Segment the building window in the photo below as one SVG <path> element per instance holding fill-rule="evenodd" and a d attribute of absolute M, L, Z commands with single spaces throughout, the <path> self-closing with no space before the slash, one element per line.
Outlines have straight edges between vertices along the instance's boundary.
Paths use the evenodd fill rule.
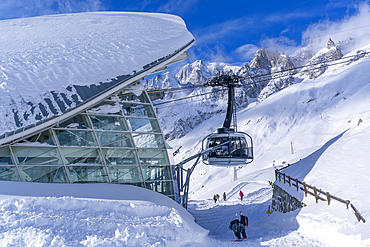
<path fill-rule="evenodd" d="M 19 166 L 18 168 L 23 181 L 31 182 L 52 183 L 68 183 L 68 179 L 65 171 L 64 166 Z"/>
<path fill-rule="evenodd" d="M 134 118 L 127 118 L 128 125 L 129 125 L 131 130 L 137 132 L 155 132 L 160 133 L 161 131 L 157 120 L 156 119 L 152 119 Z"/>

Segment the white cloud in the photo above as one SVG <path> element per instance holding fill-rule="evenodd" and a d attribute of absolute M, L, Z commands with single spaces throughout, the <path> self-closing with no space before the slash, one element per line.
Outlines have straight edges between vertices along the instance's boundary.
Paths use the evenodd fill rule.
<path fill-rule="evenodd" d="M 247 44 L 237 48 L 235 51 L 242 59 L 248 61 L 252 59 L 255 53 L 260 47 L 257 46 L 253 44 Z"/>
<path fill-rule="evenodd" d="M 160 5 L 157 10 L 158 12 L 171 13 L 181 14 L 182 13 L 186 13 L 186 12 L 191 10 L 200 0 L 171 0 L 169 1 L 168 1 L 164 4 Z"/>
<path fill-rule="evenodd" d="M 76 12 L 80 12 L 97 11 L 102 9 L 100 0 L 16 0 L 18 1 L 10 0 L 2 0 L 0 3 L 0 19 L 5 19 L 26 17 L 53 14 L 69 13 Z"/>
<path fill-rule="evenodd" d="M 319 22 L 319 23 L 310 25 L 304 33 L 303 31 L 302 40 L 302 45 L 307 45 L 309 41 L 313 42 L 317 50 L 324 48 L 329 38 L 331 38 L 335 43 L 342 42 L 349 38 L 354 39 L 355 43 L 345 49 L 344 53 L 355 49 L 359 49 L 364 46 L 369 44 L 370 36 L 370 8 L 367 3 L 363 3 L 357 7 L 356 15 L 348 16 L 339 21 L 332 21 L 328 20 Z"/>
<path fill-rule="evenodd" d="M 253 57 L 256 51 L 261 47 L 266 48 L 273 50 L 278 50 L 280 53 L 291 54 L 296 50 L 296 42 L 286 37 L 282 36 L 278 38 L 267 38 L 260 41 L 260 47 L 256 45 L 252 44 L 247 44 L 239 47 L 235 50 L 235 54 L 239 55 L 240 57 L 246 61 L 250 61 Z"/>
<path fill-rule="evenodd" d="M 310 14 L 303 12 L 299 12 L 295 13 L 289 13 L 277 14 L 273 14 L 264 19 L 264 21 L 273 22 L 278 22 L 285 21 L 289 19 L 306 18 L 311 16 Z"/>
<path fill-rule="evenodd" d="M 353 50 L 360 49 L 369 44 L 370 36 L 370 6 L 366 3 L 362 3 L 356 7 L 357 9 L 356 13 L 351 16 L 347 16 L 340 20 L 336 21 L 325 20 L 309 26 L 302 34 L 302 40 L 301 44 L 297 44 L 295 41 L 283 36 L 276 38 L 265 38 L 259 41 L 259 46 L 262 47 L 277 50 L 281 53 L 283 52 L 289 55 L 293 54 L 297 49 L 308 44 L 309 42 L 313 43 L 313 51 L 316 52 L 325 47 L 329 38 L 331 38 L 336 44 L 343 43 L 341 44 L 348 43 L 348 45 L 340 46 L 345 54 Z M 259 47 L 251 44 L 247 44 L 240 47 L 235 50 L 236 53 L 242 53 L 242 58 L 250 60 L 256 51 Z M 290 30 L 286 29 L 279 34 L 284 34 Z M 353 42 L 347 43 L 350 37 L 355 41 Z"/>
<path fill-rule="evenodd" d="M 273 50 L 277 50 L 281 53 L 283 52 L 289 55 L 290 54 L 292 54 L 296 49 L 297 44 L 296 43 L 295 41 L 288 38 L 284 36 L 281 36 L 277 38 L 270 38 L 264 39 L 260 41 L 261 47 L 268 48 Z"/>
<path fill-rule="evenodd" d="M 290 30 L 291 29 L 287 28 L 285 29 L 282 31 L 281 31 L 279 35 L 281 35 L 290 31 Z"/>
<path fill-rule="evenodd" d="M 197 30 L 193 33 L 198 43 L 202 44 L 203 43 L 214 43 L 218 41 L 222 42 L 222 39 L 227 38 L 230 33 L 238 31 L 245 31 L 247 28 L 249 24 L 244 18 L 236 18 L 238 19 L 234 19 L 219 23 L 217 23 L 211 26 L 206 26 L 208 27 L 198 30 Z"/>

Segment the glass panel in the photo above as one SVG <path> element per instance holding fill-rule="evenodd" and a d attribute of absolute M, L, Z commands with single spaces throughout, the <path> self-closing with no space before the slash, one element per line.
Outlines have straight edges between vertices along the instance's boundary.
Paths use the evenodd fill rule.
<path fill-rule="evenodd" d="M 146 149 L 138 149 L 138 153 L 141 165 L 142 164 L 151 164 L 149 165 L 158 164 L 169 164 L 169 162 L 166 150 Z"/>
<path fill-rule="evenodd" d="M 151 105 L 144 105 L 125 103 L 121 103 L 124 113 L 126 116 L 145 117 L 155 117 L 155 115 Z"/>
<path fill-rule="evenodd" d="M 0 165 L 12 165 L 14 164 L 12 160 L 10 151 L 8 147 L 2 147 L 4 148 L 0 148 Z"/>
<path fill-rule="evenodd" d="M 109 116 L 95 116 L 91 115 L 90 117 L 94 128 L 96 130 L 110 130 L 123 131 L 127 131 L 128 129 L 125 119 L 123 117 Z"/>
<path fill-rule="evenodd" d="M 130 127 L 132 131 L 143 132 L 156 132 L 160 133 L 161 132 L 160 129 L 158 122 L 156 119 L 144 119 L 132 118 L 128 118 L 127 120 Z"/>
<path fill-rule="evenodd" d="M 120 101 L 130 101 L 140 103 L 150 103 L 146 95 L 145 91 L 144 91 L 138 96 L 131 92 L 131 91 L 127 91 L 120 94 L 118 94 Z"/>
<path fill-rule="evenodd" d="M 81 129 L 91 129 L 91 127 L 87 115 L 78 115 L 64 122 L 61 123 L 60 122 L 58 127 L 62 128 Z"/>
<path fill-rule="evenodd" d="M 74 183 L 96 183 L 101 182 L 105 183 L 108 182 L 108 179 L 106 171 L 104 166 L 68 166 L 69 174 L 70 172 L 71 182 Z"/>
<path fill-rule="evenodd" d="M 143 148 L 165 148 L 165 146 L 163 138 L 161 134 L 138 134 L 132 133 L 132 134 L 136 147 Z"/>
<path fill-rule="evenodd" d="M 133 182 L 139 181 L 143 181 L 142 177 L 142 173 L 140 171 L 140 167 L 138 166 L 108 166 L 108 170 L 110 178 L 113 183 Z"/>
<path fill-rule="evenodd" d="M 60 149 L 64 159 L 66 165 L 90 164 L 94 165 L 98 164 L 99 165 L 103 164 L 101 157 L 100 157 L 98 149 L 86 148 L 63 148 L 61 147 Z"/>
<path fill-rule="evenodd" d="M 31 147 L 17 146 L 13 146 L 12 148 L 15 158 L 17 161 L 19 165 L 63 165 L 63 163 L 58 151 L 58 149 L 53 147 Z"/>
<path fill-rule="evenodd" d="M 48 145 L 56 145 L 52 134 L 51 130 L 47 130 L 45 131 L 28 138 L 21 141 L 19 144 L 25 145 L 24 144 L 36 145 L 34 144 L 40 145 L 38 144 L 43 144 L 43 146 Z M 17 145 L 17 143 L 13 145 Z"/>
<path fill-rule="evenodd" d="M 134 147 L 132 139 L 130 134 L 129 133 L 115 132 L 96 132 L 97 137 L 101 146 L 116 147 Z"/>
<path fill-rule="evenodd" d="M 102 149 L 102 152 L 105 159 L 107 165 L 127 164 L 138 164 L 138 163 L 135 150 L 121 149 Z"/>
<path fill-rule="evenodd" d="M 94 133 L 90 131 L 70 130 L 55 130 L 56 135 L 61 146 L 98 146 L 93 134 Z"/>
<path fill-rule="evenodd" d="M 96 114 L 109 115 L 122 115 L 121 109 L 118 102 L 103 102 L 97 105 L 98 106 L 93 107 L 86 111 L 88 113 Z"/>
<path fill-rule="evenodd" d="M 69 182 L 64 168 L 63 166 L 18 166 L 23 181 L 30 182 L 54 183 L 67 183 Z"/>
<path fill-rule="evenodd" d="M 0 167 L 0 180 L 9 181 L 20 181 L 19 178 L 17 168 L 14 166 L 6 166 L 8 167 L 2 166 L 4 167 Z"/>
<path fill-rule="evenodd" d="M 157 181 L 155 182 L 146 182 L 146 188 L 160 193 L 166 195 L 174 195 L 173 184 L 173 182 L 171 181 Z"/>
<path fill-rule="evenodd" d="M 229 143 L 228 143 L 221 145 L 219 148 L 211 152 L 210 151 L 209 157 L 228 156 L 229 156 Z M 214 138 L 210 138 L 208 143 L 208 147 L 213 147 L 219 145 L 228 141 L 230 139 L 227 137 L 216 137 Z"/>
<path fill-rule="evenodd" d="M 146 181 L 151 180 L 172 180 L 170 166 L 142 166 L 142 170 L 144 178 Z"/>
<path fill-rule="evenodd" d="M 247 155 L 247 147 L 246 143 L 245 138 L 235 137 L 231 137 L 231 141 L 230 146 L 231 146 L 231 150 L 230 152 L 231 156 L 236 157 L 246 157 Z"/>

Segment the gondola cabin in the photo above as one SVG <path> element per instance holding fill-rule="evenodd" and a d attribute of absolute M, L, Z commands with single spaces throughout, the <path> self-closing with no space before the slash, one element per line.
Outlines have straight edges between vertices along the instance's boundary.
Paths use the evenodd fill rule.
<path fill-rule="evenodd" d="M 248 134 L 241 132 L 236 132 L 232 129 L 219 128 L 217 133 L 213 133 L 204 138 L 202 145 L 203 150 L 206 149 L 217 146 L 221 146 L 220 147 L 208 153 L 203 155 L 203 161 L 206 165 L 221 166 L 237 166 L 249 164 L 253 161 L 253 147 L 252 138 Z"/>

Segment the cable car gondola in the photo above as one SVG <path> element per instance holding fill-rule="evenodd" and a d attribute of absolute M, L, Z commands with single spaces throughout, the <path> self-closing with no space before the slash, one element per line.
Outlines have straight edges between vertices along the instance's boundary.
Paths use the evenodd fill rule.
<path fill-rule="evenodd" d="M 222 75 L 220 76 L 211 78 L 206 85 L 213 86 L 228 86 L 228 108 L 223 127 L 218 129 L 217 133 L 213 133 L 205 137 L 202 142 L 202 151 L 216 146 L 220 147 L 208 153 L 203 154 L 203 163 L 207 165 L 220 166 L 237 166 L 249 164 L 253 161 L 253 144 L 251 136 L 243 132 L 238 132 L 234 129 L 230 127 L 233 114 L 237 114 L 234 110 L 235 93 L 234 88 L 242 85 L 238 82 L 244 78 L 237 76 Z M 234 120 L 235 128 L 236 126 L 236 121 Z"/>

